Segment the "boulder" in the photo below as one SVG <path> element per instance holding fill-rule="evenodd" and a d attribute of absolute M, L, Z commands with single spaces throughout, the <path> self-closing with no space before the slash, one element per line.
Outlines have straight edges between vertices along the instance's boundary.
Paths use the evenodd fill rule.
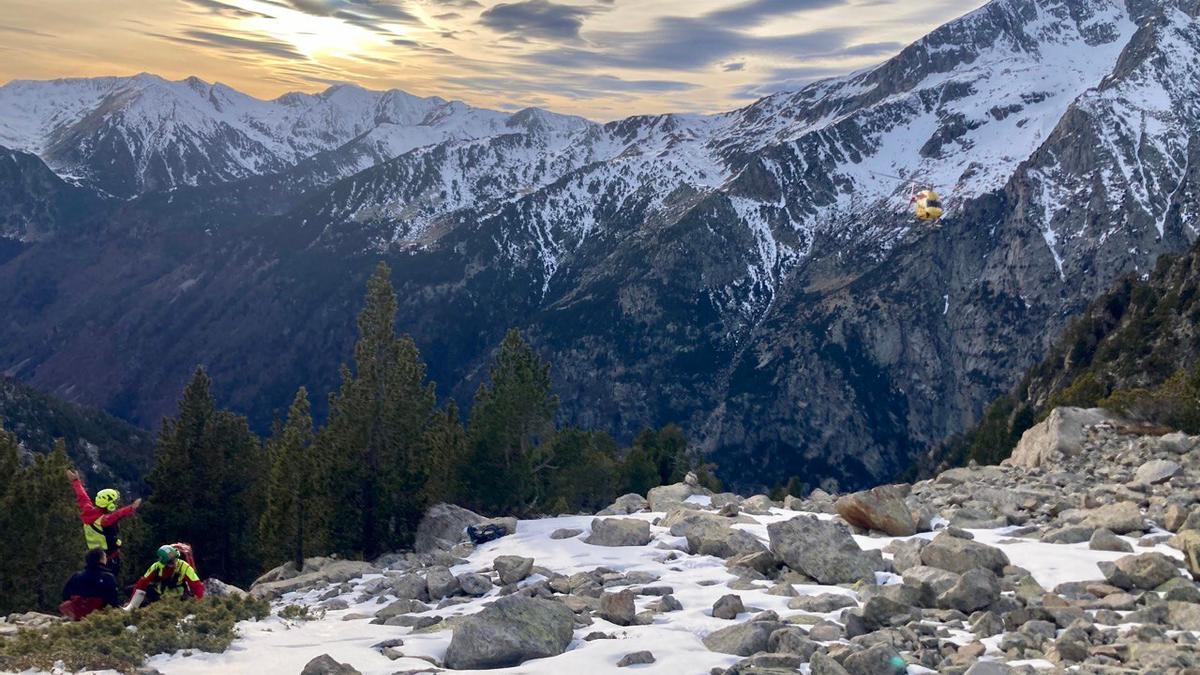
<path fill-rule="evenodd" d="M 214 597 L 230 597 L 242 599 L 246 598 L 249 594 L 244 590 L 231 584 L 226 583 L 214 577 L 204 580 L 205 593 Z"/>
<path fill-rule="evenodd" d="M 618 668 L 628 667 L 634 665 L 650 664 L 655 663 L 656 660 L 651 651 L 644 650 L 624 655 L 616 664 Z"/>
<path fill-rule="evenodd" d="M 979 568 L 968 571 L 961 576 L 954 585 L 937 597 L 937 606 L 946 609 L 953 609 L 968 614 L 989 607 L 999 599 L 1001 590 L 999 581 L 994 573 L 988 569 Z"/>
<path fill-rule="evenodd" d="M 1060 407 L 1054 409 L 1046 419 L 1025 431 L 1008 461 L 1012 464 L 1031 468 L 1038 467 L 1053 461 L 1060 455 L 1069 457 L 1079 453 L 1084 437 L 1084 428 L 1111 419 L 1111 415 L 1105 410 L 1096 408 L 1086 409 L 1071 407 Z"/>
<path fill-rule="evenodd" d="M 804 595 L 790 599 L 787 605 L 789 609 L 798 610 L 815 613 L 827 613 L 848 607 L 854 607 L 857 603 L 854 598 L 849 595 L 833 593 L 823 593 L 814 595 Z"/>
<path fill-rule="evenodd" d="M 1098 529 L 1103 528 L 1117 534 L 1122 534 L 1145 529 L 1144 519 L 1137 504 L 1129 501 L 1123 501 L 1102 506 L 1088 512 L 1082 522 L 1083 525 Z"/>
<path fill-rule="evenodd" d="M 561 528 L 553 531 L 550 535 L 550 539 L 555 540 L 559 540 L 577 537 L 584 532 L 580 529 L 572 528 Z"/>
<path fill-rule="evenodd" d="M 1134 478 L 1137 482 L 1148 485 L 1163 483 L 1178 475 L 1182 470 L 1181 465 L 1173 460 L 1155 459 L 1143 463 L 1135 472 Z"/>
<path fill-rule="evenodd" d="M 446 597 L 457 595 L 462 590 L 459 582 L 447 566 L 433 566 L 426 573 L 427 592 L 431 600 L 439 600 Z"/>
<path fill-rule="evenodd" d="M 1107 580 L 1113 585 L 1123 589 L 1138 589 L 1151 590 L 1172 579 L 1179 576 L 1179 572 L 1171 559 L 1161 553 L 1151 552 L 1137 555 L 1124 556 L 1114 562 L 1104 561 L 1097 564 Z"/>
<path fill-rule="evenodd" d="M 810 669 L 809 671 L 810 675 L 849 675 L 848 671 L 832 657 L 823 652 L 819 651 L 813 654 L 809 662 Z"/>
<path fill-rule="evenodd" d="M 906 660 L 889 644 L 876 644 L 867 649 L 850 655 L 844 661 L 845 670 L 852 675 L 894 675 L 899 672 L 905 672 Z"/>
<path fill-rule="evenodd" d="M 414 599 L 424 601 L 429 601 L 428 588 L 426 581 L 419 574 L 405 574 L 391 577 L 391 588 L 392 592 L 397 598 L 404 599 Z"/>
<path fill-rule="evenodd" d="M 883 569 L 882 555 L 877 551 L 864 552 L 857 544 L 844 526 L 809 516 L 798 516 L 788 520 L 769 524 L 767 529 L 772 553 L 791 568 L 801 572 L 822 584 L 851 583 L 862 580 L 873 581 L 875 572 Z"/>
<path fill-rule="evenodd" d="M 463 540 L 466 527 L 484 521 L 483 517 L 464 508 L 452 504 L 440 503 L 429 507 L 417 528 L 413 550 L 418 553 L 428 553 L 438 550 L 448 550 Z"/>
<path fill-rule="evenodd" d="M 532 571 L 534 559 L 510 555 L 504 555 L 494 558 L 493 567 L 497 571 L 501 585 L 507 585 L 517 583 L 528 577 Z"/>
<path fill-rule="evenodd" d="M 591 533 L 584 541 L 591 545 L 612 547 L 635 546 L 645 546 L 652 540 L 648 521 L 634 519 L 608 518 L 594 518 L 591 524 Z"/>
<path fill-rule="evenodd" d="M 669 530 L 672 535 L 685 537 L 688 542 L 688 551 L 694 555 L 711 555 L 723 558 L 727 558 L 766 551 L 766 547 L 755 537 L 747 532 L 732 528 L 730 519 L 706 512 L 682 513 L 677 511 L 671 514 Z"/>
<path fill-rule="evenodd" d="M 374 616 L 377 619 L 385 620 L 405 614 L 426 612 L 430 608 L 416 599 L 399 599 L 390 603 L 377 611 Z"/>
<path fill-rule="evenodd" d="M 880 486 L 872 489 L 843 496 L 835 502 L 835 508 L 838 514 L 850 524 L 864 529 L 882 532 L 891 536 L 910 536 L 917 533 L 917 524 L 904 500 L 902 492 L 895 486 Z"/>
<path fill-rule="evenodd" d="M 286 593 L 320 587 L 336 585 L 365 575 L 379 573 L 380 569 L 367 562 L 324 559 L 328 561 L 312 572 L 304 572 L 292 577 L 263 583 L 257 583 L 251 587 L 250 596 L 257 598 L 271 600 L 278 598 Z M 306 570 L 309 569 L 306 560 Z"/>
<path fill-rule="evenodd" d="M 924 565 L 941 569 L 960 574 L 976 568 L 988 569 L 997 574 L 1002 574 L 1004 567 L 1010 563 L 1007 555 L 999 549 L 970 540 L 952 536 L 946 532 L 941 532 L 930 543 L 921 549 L 920 556 Z"/>
<path fill-rule="evenodd" d="M 785 625 L 776 621 L 748 621 L 715 631 L 703 638 L 703 644 L 711 651 L 739 656 L 750 656 L 759 652 L 766 651 L 771 634 Z"/>
<path fill-rule="evenodd" d="M 359 671 L 347 664 L 339 663 L 326 653 L 314 658 L 307 663 L 301 671 L 301 675 L 361 675 Z"/>
<path fill-rule="evenodd" d="M 647 495 L 647 505 L 650 511 L 665 511 L 672 506 L 684 502 L 691 496 L 704 493 L 703 489 L 684 483 L 677 483 L 670 485 L 660 486 L 650 489 Z"/>
<path fill-rule="evenodd" d="M 519 665 L 531 659 L 555 656 L 565 651 L 573 636 L 574 613 L 562 603 L 518 595 L 510 595 L 499 599 L 476 614 L 466 617 L 454 630 L 444 660 L 447 668 L 464 670 L 504 668 Z"/>
<path fill-rule="evenodd" d="M 458 577 L 459 584 L 462 591 L 468 595 L 477 597 L 485 595 L 493 588 L 493 584 L 489 577 L 481 574 L 473 573 L 466 573 Z"/>
<path fill-rule="evenodd" d="M 925 607 L 932 607 L 937 606 L 937 598 L 952 588 L 960 581 L 960 575 L 938 568 L 920 565 L 906 569 L 903 573 L 903 583 L 916 589 L 920 604 Z"/>
<path fill-rule="evenodd" d="M 619 626 L 628 626 L 633 624 L 636 612 L 635 603 L 635 594 L 630 590 L 624 590 L 617 593 L 605 593 L 601 595 L 599 615 L 604 619 Z"/>
<path fill-rule="evenodd" d="M 1103 528 L 1095 530 L 1089 541 L 1089 550 L 1095 550 L 1119 552 L 1124 552 L 1128 553 L 1132 552 L 1132 546 L 1127 542 L 1108 529 Z"/>
<path fill-rule="evenodd" d="M 746 611 L 740 596 L 733 594 L 728 594 L 718 599 L 714 604 L 712 610 L 712 616 L 715 618 L 730 620 L 734 619 L 741 613 Z"/>
<path fill-rule="evenodd" d="M 648 501 L 640 495 L 635 493 L 629 493 L 617 498 L 611 505 L 600 511 L 596 514 L 597 516 L 626 515 L 647 509 L 649 505 Z"/>
<path fill-rule="evenodd" d="M 768 651 L 772 653 L 780 653 L 797 655 L 807 661 L 821 646 L 810 638 L 803 630 L 794 626 L 789 626 L 775 631 L 770 635 L 768 642 Z"/>
<path fill-rule="evenodd" d="M 747 498 L 740 503 L 740 510 L 757 515 L 769 515 L 772 508 L 779 508 L 781 505 L 768 497 L 769 496 L 759 494 Z"/>

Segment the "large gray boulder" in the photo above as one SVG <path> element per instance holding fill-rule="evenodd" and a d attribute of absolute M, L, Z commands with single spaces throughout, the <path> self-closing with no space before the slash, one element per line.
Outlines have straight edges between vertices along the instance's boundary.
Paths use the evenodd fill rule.
<path fill-rule="evenodd" d="M 339 663 L 327 654 L 323 654 L 309 661 L 301 671 L 301 675 L 361 675 L 359 671 L 347 664 Z"/>
<path fill-rule="evenodd" d="M 920 556 L 924 565 L 941 569 L 960 574 L 976 568 L 988 569 L 997 574 L 1003 574 L 1003 568 L 1009 564 L 1008 556 L 1000 549 L 970 540 L 952 536 L 945 532 L 941 532 L 930 543 L 921 549 Z"/>
<path fill-rule="evenodd" d="M 628 515 L 648 508 L 649 505 L 647 499 L 636 493 L 629 493 L 617 498 L 611 505 L 597 513 L 598 516 L 621 515 Z"/>
<path fill-rule="evenodd" d="M 1151 590 L 1173 578 L 1180 576 L 1179 570 L 1168 556 L 1155 552 L 1125 556 L 1113 562 L 1103 561 L 1097 564 L 1105 577 L 1112 585 L 1125 589 L 1138 589 Z"/>
<path fill-rule="evenodd" d="M 1027 430 L 1022 436 L 1008 461 L 1015 465 L 1033 468 L 1055 461 L 1060 455 L 1069 457 L 1079 453 L 1084 437 L 1084 428 L 1111 419 L 1110 413 L 1099 408 L 1087 409 L 1071 407 L 1060 407 L 1054 409 L 1046 419 Z"/>
<path fill-rule="evenodd" d="M 461 590 L 468 595 L 477 597 L 485 595 L 493 589 L 493 584 L 489 577 L 478 573 L 465 573 L 457 577 Z"/>
<path fill-rule="evenodd" d="M 686 515 L 680 515 L 676 512 L 672 514 L 672 523 L 669 530 L 672 535 L 686 537 L 688 544 L 689 552 L 695 555 L 711 555 L 722 558 L 728 558 L 739 555 L 764 552 L 768 549 L 756 538 L 747 532 L 731 528 L 731 519 L 705 512 L 690 513 Z"/>
<path fill-rule="evenodd" d="M 955 586 L 959 581 L 961 575 L 938 568 L 921 565 L 917 565 L 903 571 L 903 584 L 913 588 L 917 591 L 919 601 L 923 607 L 935 607 L 938 597 Z"/>
<path fill-rule="evenodd" d="M 953 609 L 968 614 L 989 607 L 1000 598 L 1001 588 L 999 580 L 993 572 L 987 569 L 978 568 L 967 571 L 959 578 L 954 586 L 940 594 L 937 598 L 937 606 L 947 609 Z"/>
<path fill-rule="evenodd" d="M 460 583 L 447 566 L 433 566 L 426 573 L 427 592 L 431 600 L 439 600 L 445 597 L 457 595 L 461 589 Z"/>
<path fill-rule="evenodd" d="M 1089 511 L 1081 523 L 1086 526 L 1097 529 L 1103 528 L 1117 534 L 1122 534 L 1145 529 L 1144 519 L 1137 504 L 1129 501 L 1123 501 L 1102 506 Z"/>
<path fill-rule="evenodd" d="M 669 485 L 660 486 L 650 489 L 647 495 L 648 507 L 650 511 L 664 511 L 687 500 L 689 496 L 704 494 L 708 492 L 702 488 L 684 483 L 677 483 Z"/>
<path fill-rule="evenodd" d="M 338 584 L 369 574 L 379 573 L 379 569 L 367 562 L 326 559 L 322 559 L 321 566 L 313 569 L 306 560 L 305 572 L 289 578 L 255 584 L 249 592 L 252 597 L 270 600 L 276 599 L 285 593 Z"/>
<path fill-rule="evenodd" d="M 649 522 L 643 520 L 622 518 L 594 518 L 591 524 L 591 533 L 584 541 L 589 544 L 609 547 L 644 546 L 651 541 Z"/>
<path fill-rule="evenodd" d="M 861 580 L 873 580 L 875 572 L 883 569 L 882 555 L 877 551 L 864 552 L 854 540 L 845 526 L 807 516 L 798 516 L 789 520 L 770 524 L 767 529 L 772 553 L 794 570 L 801 572 L 822 584 L 852 583 Z"/>
<path fill-rule="evenodd" d="M 630 590 L 626 589 L 617 593 L 604 593 L 600 598 L 600 607 L 599 614 L 601 618 L 620 626 L 628 626 L 634 623 L 636 611 L 635 604 L 635 594 Z"/>
<path fill-rule="evenodd" d="M 1155 459 L 1144 463 L 1136 470 L 1134 478 L 1139 483 L 1150 485 L 1166 482 L 1181 472 L 1182 468 L 1180 464 L 1171 460 Z"/>
<path fill-rule="evenodd" d="M 467 526 L 476 524 L 484 520 L 482 516 L 464 508 L 452 504 L 440 503 L 430 507 L 419 524 L 415 535 L 414 550 L 418 553 L 428 553 L 438 550 L 448 550 L 464 539 L 465 530 Z"/>
<path fill-rule="evenodd" d="M 741 656 L 749 656 L 767 650 L 771 634 L 775 631 L 786 626 L 782 623 L 773 621 L 750 621 L 725 628 L 715 631 L 704 637 L 702 642 L 710 651 Z"/>
<path fill-rule="evenodd" d="M 505 668 L 519 665 L 531 659 L 555 656 L 564 652 L 572 639 L 574 613 L 562 603 L 512 594 L 499 599 L 476 614 L 469 616 L 455 628 L 444 660 L 447 668 L 460 670 Z"/>
<path fill-rule="evenodd" d="M 520 582 L 529 576 L 533 570 L 534 559 L 519 556 L 503 555 L 495 558 L 493 564 L 494 568 L 498 573 L 501 584 L 506 585 Z"/>
<path fill-rule="evenodd" d="M 893 536 L 910 536 L 918 533 L 917 525 L 899 489 L 895 486 L 881 486 L 869 490 L 846 495 L 836 501 L 835 508 L 838 514 L 850 524 L 864 529 L 877 531 Z"/>

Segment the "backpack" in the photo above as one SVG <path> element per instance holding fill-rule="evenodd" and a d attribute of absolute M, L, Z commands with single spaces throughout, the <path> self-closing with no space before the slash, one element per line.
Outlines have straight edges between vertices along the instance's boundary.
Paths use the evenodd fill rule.
<path fill-rule="evenodd" d="M 473 544 L 478 545 L 501 538 L 509 533 L 506 528 L 497 524 L 487 524 L 481 527 L 468 526 L 466 530 L 468 536 Z"/>
<path fill-rule="evenodd" d="M 180 558 L 186 562 L 194 569 L 196 569 L 193 547 L 190 544 L 179 542 L 170 545 L 179 552 Z"/>

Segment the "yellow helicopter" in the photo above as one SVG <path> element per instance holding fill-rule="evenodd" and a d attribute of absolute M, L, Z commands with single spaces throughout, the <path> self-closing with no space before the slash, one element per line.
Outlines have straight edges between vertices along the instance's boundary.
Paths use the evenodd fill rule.
<path fill-rule="evenodd" d="M 911 186 L 911 190 L 909 203 L 914 209 L 914 215 L 920 221 L 928 223 L 935 223 L 942 218 L 944 211 L 942 200 L 938 193 L 933 188 L 917 189 L 919 183 L 913 180 L 872 171 L 872 174 L 904 182 Z"/>

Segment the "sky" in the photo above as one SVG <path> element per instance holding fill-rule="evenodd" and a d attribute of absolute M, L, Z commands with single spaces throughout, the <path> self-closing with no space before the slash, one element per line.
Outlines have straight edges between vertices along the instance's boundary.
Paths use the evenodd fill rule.
<path fill-rule="evenodd" d="M 762 96 L 880 63 L 939 25 L 983 4 L 983 0 L 444 0 L 148 0 L 108 2 L 89 0 L 4 0 L 0 20 L 0 81 L 154 73 L 173 80 L 195 75 L 266 99 L 291 91 L 319 91 L 334 83 L 349 82 L 373 89 L 399 88 L 417 95 L 460 99 L 474 105 L 507 110 L 536 106 L 598 120 L 665 112 L 714 112 L 743 106 Z"/>

